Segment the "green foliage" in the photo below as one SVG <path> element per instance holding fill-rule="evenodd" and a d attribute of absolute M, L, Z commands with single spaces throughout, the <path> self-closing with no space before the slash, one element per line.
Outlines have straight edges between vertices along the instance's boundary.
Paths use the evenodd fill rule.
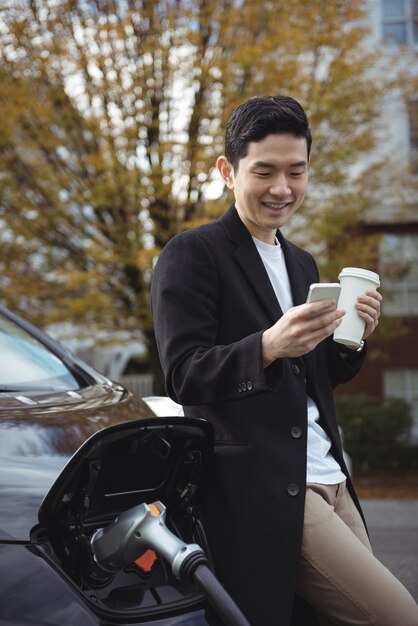
<path fill-rule="evenodd" d="M 344 446 L 353 461 L 354 471 L 398 469 L 411 469 L 414 456 L 408 443 L 408 436 L 412 423 L 411 406 L 403 400 L 395 398 L 382 400 L 363 394 L 335 396 L 338 421 L 344 433 Z"/>

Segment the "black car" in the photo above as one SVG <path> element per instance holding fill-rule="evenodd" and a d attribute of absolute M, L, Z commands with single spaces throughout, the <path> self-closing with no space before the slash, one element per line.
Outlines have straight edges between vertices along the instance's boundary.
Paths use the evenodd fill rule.
<path fill-rule="evenodd" d="M 205 422 L 176 416 L 171 418 L 156 417 L 145 403 L 88 366 L 47 335 L 4 308 L 0 309 L 0 625 L 75 625 L 120 624 L 165 626 L 206 624 L 203 617 L 203 596 L 196 584 L 178 579 L 158 553 L 151 550 L 116 571 L 106 571 L 98 567 L 92 547 L 93 538 L 122 514 L 144 503 L 162 502 L 167 508 L 166 525 L 186 542 L 207 548 L 198 513 L 213 450 L 211 426 Z"/>

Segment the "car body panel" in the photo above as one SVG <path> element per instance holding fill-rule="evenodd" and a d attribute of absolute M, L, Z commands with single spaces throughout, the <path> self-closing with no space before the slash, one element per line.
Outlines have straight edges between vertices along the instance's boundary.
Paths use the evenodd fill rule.
<path fill-rule="evenodd" d="M 0 539 L 8 537 L 17 540 L 29 540 L 30 529 L 38 522 L 38 511 L 46 494 L 73 453 L 92 435 L 99 430 L 112 424 L 150 417 L 151 412 L 146 405 L 119 387 L 115 389 L 109 386 L 103 405 L 96 406 L 88 400 L 79 401 L 45 413 L 38 408 L 21 408 L 14 410 L 0 408 L 0 500 L 3 504 L 0 508 Z"/>
<path fill-rule="evenodd" d="M 96 528 L 112 522 L 119 513 L 142 500 L 158 498 L 168 501 L 167 522 L 184 540 L 204 543 L 204 534 L 197 516 L 197 505 L 206 462 L 213 452 L 211 427 L 180 418 L 161 419 L 141 400 L 87 365 L 62 345 L 18 316 L 0 306 L 0 349 L 4 358 L 0 370 L 0 625 L 39 626 L 95 625 L 108 626 L 119 624 L 166 626 L 184 625 L 199 626 L 206 624 L 201 608 L 203 596 L 192 583 L 178 581 L 158 554 L 149 572 L 134 564 L 101 580 L 90 575 L 95 566 L 89 541 Z M 105 471 L 97 483 L 91 481 L 98 458 Z M 136 456 L 129 453 L 131 442 L 146 440 Z M 122 439 L 126 445 L 122 452 L 119 444 Z"/>
<path fill-rule="evenodd" d="M 102 615 L 98 615 L 85 603 L 69 581 L 64 578 L 30 545 L 0 544 L 0 626 L 110 626 L 127 622 L 116 617 L 111 621 Z M 189 612 L 182 611 L 179 615 L 163 618 L 156 616 L 154 620 L 129 621 L 130 626 L 206 626 L 203 609 Z"/>
<path fill-rule="evenodd" d="M 58 624 L 62 626 L 72 626 L 79 624 L 85 626 L 92 626 L 98 624 L 98 619 L 80 599 L 73 589 L 56 572 L 30 545 L 0 544 L 0 609 L 1 619 L 8 624 Z"/>

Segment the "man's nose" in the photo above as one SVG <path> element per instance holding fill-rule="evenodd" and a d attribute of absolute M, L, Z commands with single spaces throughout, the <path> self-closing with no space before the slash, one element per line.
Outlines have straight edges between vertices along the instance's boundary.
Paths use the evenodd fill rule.
<path fill-rule="evenodd" d="M 291 192 L 291 188 L 290 190 L 289 182 L 286 175 L 283 174 L 278 176 L 273 180 L 272 185 L 270 189 L 270 192 L 275 195 L 284 196 L 288 196 Z"/>

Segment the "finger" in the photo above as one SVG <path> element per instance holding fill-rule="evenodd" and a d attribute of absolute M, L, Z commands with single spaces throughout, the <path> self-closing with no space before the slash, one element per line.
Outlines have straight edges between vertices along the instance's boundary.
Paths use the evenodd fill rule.
<path fill-rule="evenodd" d="M 377 319 L 380 315 L 380 306 L 376 305 L 374 305 L 364 302 L 358 302 L 355 306 L 357 312 L 361 312 L 368 315 L 374 319 Z"/>
<path fill-rule="evenodd" d="M 285 315 L 288 319 L 290 324 L 296 326 L 301 330 L 310 332 L 316 329 L 321 328 L 346 314 L 344 309 L 336 309 L 335 305 L 335 300 L 328 300 L 328 303 L 334 303 L 330 305 L 328 304 L 323 305 L 321 300 L 321 306 L 318 307 L 319 302 L 302 305 L 289 310 Z"/>
<path fill-rule="evenodd" d="M 373 328 L 377 326 L 380 314 L 376 309 L 369 307 L 362 307 L 358 306 L 360 307 L 356 307 L 357 313 L 366 323 L 367 326 Z"/>
<path fill-rule="evenodd" d="M 321 337 L 321 340 L 333 333 L 335 329 L 339 326 L 345 313 L 345 311 L 341 309 L 338 310 L 334 309 L 314 317 L 304 323 L 304 333 L 311 338 L 314 337 Z"/>
<path fill-rule="evenodd" d="M 366 292 L 366 294 L 359 295 L 357 299 L 357 303 L 364 303 L 374 308 L 380 309 L 381 303 L 383 298 L 382 297 L 378 292 Z"/>
<path fill-rule="evenodd" d="M 314 316 L 321 315 L 329 311 L 335 311 L 337 303 L 335 299 L 325 299 L 319 301 L 313 302 L 305 305 L 305 310 L 310 317 Z"/>
<path fill-rule="evenodd" d="M 311 330 L 308 336 L 308 341 L 307 345 L 308 347 L 308 352 L 312 350 L 322 341 L 333 334 L 334 332 L 342 322 L 342 315 L 341 317 L 329 319 L 320 326 L 313 330 Z"/>
<path fill-rule="evenodd" d="M 357 307 L 356 305 L 357 312 L 360 318 L 364 320 L 365 324 L 365 328 L 363 336 L 363 339 L 366 339 L 376 328 L 379 322 L 380 311 L 370 307 L 360 305 Z"/>
<path fill-rule="evenodd" d="M 356 304 L 356 308 L 370 314 L 375 319 L 380 316 L 381 303 L 382 299 L 381 295 L 377 292 L 366 292 L 366 294 L 358 296 Z"/>
<path fill-rule="evenodd" d="M 378 300 L 380 303 L 383 299 L 383 297 L 381 293 L 377 291 L 373 290 L 367 290 L 366 293 L 366 295 Z"/>

